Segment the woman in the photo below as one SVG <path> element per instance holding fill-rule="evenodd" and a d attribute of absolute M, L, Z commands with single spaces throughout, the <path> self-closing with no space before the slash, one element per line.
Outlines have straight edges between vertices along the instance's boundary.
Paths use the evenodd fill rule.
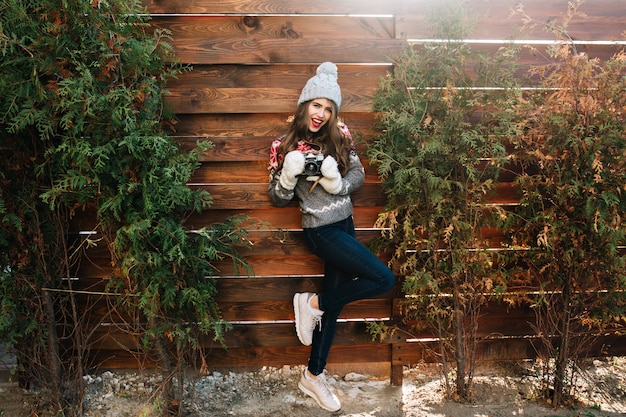
<path fill-rule="evenodd" d="M 365 172 L 352 142 L 348 128 L 337 120 L 342 98 L 340 88 L 337 82 L 337 68 L 333 63 L 325 62 L 318 67 L 315 76 L 308 80 L 300 95 L 296 112 L 286 134 L 273 142 L 270 153 L 270 177 L 268 190 L 270 199 L 275 206 L 284 207 L 296 196 L 299 201 L 305 240 L 309 248 L 325 261 L 323 293 L 296 293 L 293 298 L 296 330 L 299 339 L 306 346 L 311 345 L 310 359 L 298 385 L 301 390 L 315 399 L 322 408 L 334 412 L 341 408 L 340 402 L 327 383 L 323 372 L 335 332 L 336 322 L 343 307 L 349 302 L 378 295 L 391 289 L 394 283 L 394 277 L 390 269 L 356 239 L 352 214 L 353 208 L 350 195 L 364 183 Z"/>

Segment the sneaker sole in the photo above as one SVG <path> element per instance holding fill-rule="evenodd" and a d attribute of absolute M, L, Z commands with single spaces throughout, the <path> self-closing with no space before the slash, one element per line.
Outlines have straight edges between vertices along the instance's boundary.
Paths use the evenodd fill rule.
<path fill-rule="evenodd" d="M 299 328 L 300 317 L 299 310 L 299 297 L 303 295 L 306 296 L 305 294 L 296 293 L 293 298 L 293 303 L 295 318 L 295 326 L 297 335 L 301 343 L 305 346 L 308 346 L 312 343 L 305 343 L 302 336 L 301 336 Z"/>
<path fill-rule="evenodd" d="M 330 408 L 324 405 L 317 397 L 313 392 L 308 389 L 300 382 L 298 382 L 298 386 L 300 390 L 315 400 L 318 405 L 322 408 L 326 410 L 331 412 L 335 412 L 341 410 L 341 405 L 339 408 L 335 409 Z"/>

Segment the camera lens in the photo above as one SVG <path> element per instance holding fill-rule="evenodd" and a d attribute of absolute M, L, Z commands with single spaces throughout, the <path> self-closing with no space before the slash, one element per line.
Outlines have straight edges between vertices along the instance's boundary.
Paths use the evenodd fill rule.
<path fill-rule="evenodd" d="M 318 164 L 314 161 L 312 162 L 310 162 L 306 163 L 304 168 L 305 174 L 310 176 L 319 174 L 318 173 Z"/>

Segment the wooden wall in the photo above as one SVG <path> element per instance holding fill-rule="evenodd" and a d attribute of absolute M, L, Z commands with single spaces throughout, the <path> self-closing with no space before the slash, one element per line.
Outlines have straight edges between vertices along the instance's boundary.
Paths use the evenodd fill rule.
<path fill-rule="evenodd" d="M 215 200 L 211 209 L 189 220 L 189 228 L 199 227 L 240 213 L 267 223 L 261 230 L 250 230 L 254 248 L 246 254 L 255 271 L 252 277 L 238 276 L 229 263 L 220 264 L 218 301 L 225 319 L 234 322 L 234 329 L 226 335 L 227 351 L 215 345 L 209 359 L 209 366 L 272 366 L 306 364 L 309 349 L 300 345 L 294 331 L 291 301 L 294 292 L 319 290 L 322 282 L 322 262 L 307 251 L 302 239 L 299 210 L 294 203 L 287 208 L 272 208 L 267 196 L 268 154 L 271 141 L 283 132 L 302 88 L 321 61 L 335 61 L 343 94 L 342 118 L 363 141 L 358 145 L 365 164 L 365 147 L 375 132 L 371 101 L 381 77 L 392 70 L 391 58 L 409 44 L 418 45 L 431 36 L 426 19 L 432 0 L 329 0 L 322 2 L 301 0 L 144 0 L 155 26 L 170 29 L 174 38 L 172 42 L 180 62 L 193 64 L 193 71 L 170 83 L 168 100 L 180 119 L 173 134 L 183 146 L 193 146 L 198 139 L 211 140 L 216 146 L 207 153 L 189 186 L 208 190 Z M 402 296 L 399 284 L 396 289 L 376 299 L 359 301 L 345 307 L 329 359 L 330 364 L 353 363 L 388 363 L 397 371 L 401 365 L 431 359 L 427 343 L 406 343 L 403 337 L 383 343 L 372 342 L 365 329 L 366 319 L 395 318 L 394 301 Z M 626 2 L 622 0 L 589 0 L 580 8 L 588 15 L 570 22 L 570 31 L 582 51 L 606 60 L 620 47 L 613 44 L 591 44 L 584 41 L 623 41 L 622 31 L 626 28 Z M 532 311 L 523 308 L 511 310 L 499 305 L 488 305 L 480 332 L 485 336 L 501 335 L 481 345 L 479 356 L 484 359 L 510 359 L 535 356 L 525 336 L 531 333 Z M 475 0 L 467 2 L 472 13 L 479 17 L 473 48 L 492 50 L 500 46 L 498 41 L 515 35 L 521 20 L 510 12 L 520 0 Z M 354 195 L 357 236 L 366 243 L 380 232 L 372 226 L 385 201 L 375 170 L 366 166 L 366 185 Z M 119 346 L 133 347 L 122 335 L 108 334 L 98 346 L 103 367 L 131 367 L 135 360 Z M 567 0 L 524 0 L 524 10 L 541 22 L 557 19 L 566 12 Z M 511 184 L 503 184 L 498 203 L 516 203 Z M 526 53 L 520 58 L 527 65 L 544 63 L 542 55 Z M 605 353 L 625 354 L 622 342 L 605 345 Z M 106 267 L 84 273 L 92 278 L 106 279 Z M 528 37 L 533 41 L 553 38 L 540 30 Z M 426 332 L 418 336 L 432 336 Z"/>

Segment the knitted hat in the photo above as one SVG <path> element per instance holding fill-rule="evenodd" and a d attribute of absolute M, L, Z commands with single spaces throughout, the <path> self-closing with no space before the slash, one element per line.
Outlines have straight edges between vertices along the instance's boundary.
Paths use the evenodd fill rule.
<path fill-rule="evenodd" d="M 316 69 L 316 75 L 308 80 L 302 91 L 297 105 L 307 101 L 318 98 L 325 98 L 331 100 L 336 104 L 338 109 L 340 108 L 342 99 L 340 87 L 337 82 L 338 75 L 336 65 L 331 62 L 324 62 Z"/>

